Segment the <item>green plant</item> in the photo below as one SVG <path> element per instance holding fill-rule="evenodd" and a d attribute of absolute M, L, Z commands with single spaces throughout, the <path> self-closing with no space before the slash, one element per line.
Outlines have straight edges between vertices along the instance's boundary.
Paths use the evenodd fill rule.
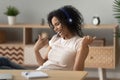
<path fill-rule="evenodd" d="M 12 6 L 8 6 L 6 12 L 4 12 L 5 15 L 10 16 L 16 16 L 20 13 L 18 9 L 16 7 Z"/>
<path fill-rule="evenodd" d="M 114 0 L 113 5 L 113 11 L 115 12 L 114 15 L 120 25 L 120 0 Z M 120 28 L 117 33 L 117 37 L 120 37 Z"/>

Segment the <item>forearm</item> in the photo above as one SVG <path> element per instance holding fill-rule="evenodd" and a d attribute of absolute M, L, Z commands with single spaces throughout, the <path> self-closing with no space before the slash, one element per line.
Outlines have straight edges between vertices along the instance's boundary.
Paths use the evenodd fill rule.
<path fill-rule="evenodd" d="M 39 65 L 42 65 L 45 61 L 41 56 L 39 51 L 35 51 L 35 53 L 36 59 Z"/>
<path fill-rule="evenodd" d="M 76 71 L 83 71 L 84 69 L 84 63 L 79 64 L 81 65 L 77 65 L 73 67 L 73 70 Z"/>
<path fill-rule="evenodd" d="M 78 70 L 83 71 L 84 69 L 84 63 L 89 51 L 89 47 L 85 45 L 82 45 L 78 51 L 76 55 L 75 62 L 73 69 L 74 70 Z"/>
<path fill-rule="evenodd" d="M 46 60 L 42 58 L 40 53 L 39 50 L 45 46 L 48 42 L 48 40 L 46 39 L 41 38 L 40 34 L 38 40 L 35 44 L 34 46 L 34 50 L 36 58 L 36 59 L 39 65 L 42 65 L 45 61 Z"/>

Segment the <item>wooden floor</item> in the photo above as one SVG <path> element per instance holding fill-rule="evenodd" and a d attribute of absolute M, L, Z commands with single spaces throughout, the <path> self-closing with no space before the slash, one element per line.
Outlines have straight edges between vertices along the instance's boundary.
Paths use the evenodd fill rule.
<path fill-rule="evenodd" d="M 87 78 L 84 80 L 100 80 L 97 78 Z M 109 80 L 120 80 L 120 79 L 106 79 Z"/>

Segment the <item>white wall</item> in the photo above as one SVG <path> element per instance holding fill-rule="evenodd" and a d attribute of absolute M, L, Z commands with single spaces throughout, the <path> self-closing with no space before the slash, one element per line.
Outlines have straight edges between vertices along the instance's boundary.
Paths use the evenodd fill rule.
<path fill-rule="evenodd" d="M 39 23 L 41 20 L 41 18 L 45 18 L 46 20 L 46 17 L 49 12 L 50 11 L 54 9 L 58 8 L 64 5 L 66 5 L 66 4 L 75 6 L 83 15 L 86 23 L 91 23 L 91 20 L 94 15 L 99 15 L 101 19 L 101 23 L 115 23 L 116 21 L 116 19 L 114 19 L 113 14 L 112 8 L 113 0 L 49 0 L 51 1 L 45 0 L 1 0 L 0 3 L 0 22 L 7 22 L 6 16 L 3 13 L 8 5 L 13 5 L 17 7 L 18 9 L 19 7 L 20 12 L 21 12 L 19 16 L 16 18 L 18 18 L 18 22 L 22 22 L 35 23 Z"/>
<path fill-rule="evenodd" d="M 101 20 L 101 24 L 112 24 L 117 23 L 116 19 L 114 18 L 112 9 L 113 1 L 114 0 L 0 0 L 0 23 L 3 22 L 7 22 L 7 17 L 3 13 L 8 5 L 13 5 L 17 7 L 20 11 L 20 13 L 17 18 L 17 22 L 20 23 L 40 23 L 41 19 L 42 18 L 46 19 L 47 14 L 51 11 L 51 10 L 56 9 L 64 5 L 66 5 L 66 4 L 75 6 L 78 10 L 82 13 L 85 20 L 85 23 L 91 23 L 92 17 L 95 15 L 99 15 L 99 16 Z M 110 77 L 116 78 L 120 78 L 120 76 L 117 74 L 120 73 L 120 64 L 119 62 L 119 66 L 117 66 L 115 70 L 108 70 L 108 72 L 107 76 Z M 87 76 L 95 76 L 93 77 L 97 76 L 97 72 L 96 71 L 98 70 L 94 69 L 86 69 L 89 71 L 89 75 Z"/>

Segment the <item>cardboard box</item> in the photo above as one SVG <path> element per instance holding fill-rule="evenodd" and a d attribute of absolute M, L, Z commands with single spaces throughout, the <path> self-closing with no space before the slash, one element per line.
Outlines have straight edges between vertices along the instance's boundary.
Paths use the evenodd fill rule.
<path fill-rule="evenodd" d="M 96 39 L 89 45 L 92 46 L 105 46 L 105 38 L 98 38 L 100 39 Z"/>

